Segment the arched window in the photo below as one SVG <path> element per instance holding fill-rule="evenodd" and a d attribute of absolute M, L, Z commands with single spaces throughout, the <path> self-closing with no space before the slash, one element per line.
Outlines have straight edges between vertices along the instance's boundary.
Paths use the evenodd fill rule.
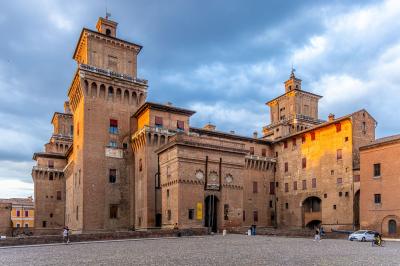
<path fill-rule="evenodd" d="M 126 89 L 124 92 L 124 103 L 127 104 L 129 103 L 129 93 Z"/>
<path fill-rule="evenodd" d="M 392 220 L 389 220 L 388 225 L 388 230 L 389 234 L 396 234 L 397 232 L 397 224 L 395 220 L 394 219 L 390 219 Z"/>
<path fill-rule="evenodd" d="M 110 29 L 106 29 L 106 35 L 109 36 L 111 35 L 111 30 Z"/>
<path fill-rule="evenodd" d="M 91 85 L 91 97 L 97 97 L 97 85 L 94 81 Z"/>
<path fill-rule="evenodd" d="M 53 173 L 49 173 L 49 180 L 53 180 Z"/>
<path fill-rule="evenodd" d="M 100 98 L 103 98 L 104 100 L 105 96 L 105 91 L 106 89 L 104 84 L 101 84 L 100 87 Z"/>
<path fill-rule="evenodd" d="M 108 89 L 108 100 L 112 100 L 111 101 L 113 100 L 114 92 L 113 87 L 110 86 Z"/>

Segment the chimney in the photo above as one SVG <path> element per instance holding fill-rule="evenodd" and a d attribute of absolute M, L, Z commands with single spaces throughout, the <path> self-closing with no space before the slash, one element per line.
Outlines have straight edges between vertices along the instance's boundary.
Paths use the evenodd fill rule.
<path fill-rule="evenodd" d="M 335 117 L 335 115 L 331 113 L 328 115 L 328 121 L 330 122 L 334 121 Z"/>
<path fill-rule="evenodd" d="M 203 129 L 211 131 L 215 131 L 216 127 L 217 126 L 210 124 L 212 123 L 210 123 L 206 124 L 203 128 Z"/>
<path fill-rule="evenodd" d="M 258 137 L 258 133 L 259 132 L 255 131 L 253 133 L 253 138 L 257 139 Z"/>

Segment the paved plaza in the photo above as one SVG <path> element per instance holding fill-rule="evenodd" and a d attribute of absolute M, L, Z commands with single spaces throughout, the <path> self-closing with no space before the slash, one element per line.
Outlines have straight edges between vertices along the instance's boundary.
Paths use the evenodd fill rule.
<path fill-rule="evenodd" d="M 371 247 L 370 243 L 351 242 L 346 240 L 324 240 L 318 243 L 310 239 L 258 236 L 231 235 L 225 236 L 213 236 L 182 238 L 169 238 L 150 240 L 148 239 L 83 243 L 75 243 L 68 245 L 53 245 L 5 248 L 0 248 L 0 265 L 298 265 L 400 265 L 400 242 L 387 242 L 386 247 Z"/>

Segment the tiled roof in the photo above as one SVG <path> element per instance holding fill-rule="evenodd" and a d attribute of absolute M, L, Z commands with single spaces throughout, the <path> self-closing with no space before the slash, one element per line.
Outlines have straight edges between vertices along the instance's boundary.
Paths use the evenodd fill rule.
<path fill-rule="evenodd" d="M 400 140 L 400 134 L 396 134 L 398 135 L 394 135 L 377 139 L 368 144 L 361 147 L 359 148 L 361 149 L 365 149 L 370 148 L 377 145 L 386 143 Z"/>

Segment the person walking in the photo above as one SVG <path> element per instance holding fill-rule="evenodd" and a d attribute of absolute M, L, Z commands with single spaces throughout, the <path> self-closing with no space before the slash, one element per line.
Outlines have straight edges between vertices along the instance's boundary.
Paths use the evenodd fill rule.
<path fill-rule="evenodd" d="M 320 233 L 318 229 L 319 228 L 314 229 L 317 230 L 315 232 L 314 241 L 318 241 L 319 243 L 320 239 Z"/>
<path fill-rule="evenodd" d="M 70 240 L 69 239 L 69 229 L 67 225 L 65 228 L 64 226 L 63 235 L 63 242 L 67 244 L 69 244 Z"/>

